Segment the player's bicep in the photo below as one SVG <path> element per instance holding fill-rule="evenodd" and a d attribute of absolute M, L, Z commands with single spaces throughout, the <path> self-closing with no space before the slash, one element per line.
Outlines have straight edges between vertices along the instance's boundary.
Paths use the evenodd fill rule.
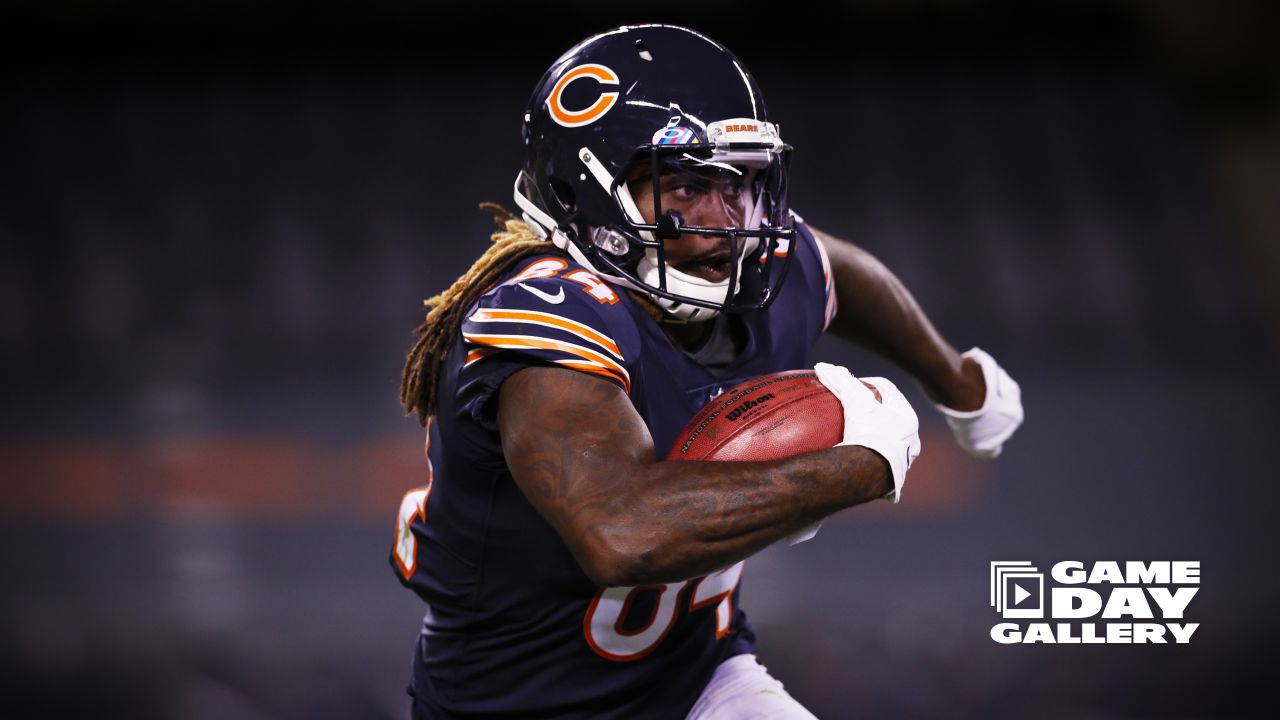
<path fill-rule="evenodd" d="M 561 368 L 531 367 L 515 373 L 503 383 L 499 396 L 498 423 L 504 456 L 515 482 L 540 514 L 556 529 L 589 575 L 593 575 L 607 555 L 609 535 L 619 516 L 619 508 L 625 506 L 628 485 L 638 468 L 657 461 L 653 443 L 646 426 L 620 387 L 604 379 Z"/>

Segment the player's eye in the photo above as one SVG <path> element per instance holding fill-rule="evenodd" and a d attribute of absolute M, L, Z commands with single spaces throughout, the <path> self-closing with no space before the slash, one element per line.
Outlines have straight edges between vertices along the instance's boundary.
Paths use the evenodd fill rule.
<path fill-rule="evenodd" d="M 688 200 L 694 199 L 704 192 L 704 187 L 690 183 L 678 185 L 672 188 L 672 194 L 679 199 Z"/>
<path fill-rule="evenodd" d="M 664 192 L 679 200 L 693 200 L 706 193 L 709 189 L 707 182 L 696 178 L 686 177 L 672 179 L 665 184 Z"/>

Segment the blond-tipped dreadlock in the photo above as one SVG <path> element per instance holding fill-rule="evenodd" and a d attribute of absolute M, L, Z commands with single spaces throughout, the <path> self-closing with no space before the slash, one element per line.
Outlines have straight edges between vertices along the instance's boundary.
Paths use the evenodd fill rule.
<path fill-rule="evenodd" d="M 494 213 L 494 220 L 500 229 L 491 236 L 492 244 L 469 269 L 445 291 L 425 301 L 428 311 L 424 321 L 414 332 L 419 337 L 408 354 L 402 376 L 400 399 L 407 413 L 415 414 L 423 426 L 436 407 L 436 386 L 440 366 L 458 334 L 464 314 L 477 298 L 519 259 L 539 253 L 559 252 L 553 245 L 535 235 L 526 223 L 496 203 L 481 203 L 481 209 Z"/>

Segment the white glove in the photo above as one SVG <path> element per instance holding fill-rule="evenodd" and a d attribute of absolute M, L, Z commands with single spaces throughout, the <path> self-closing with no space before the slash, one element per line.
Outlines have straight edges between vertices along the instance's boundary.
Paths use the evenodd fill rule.
<path fill-rule="evenodd" d="M 894 482 L 893 501 L 899 502 L 907 471 L 921 451 L 918 417 L 910 404 L 894 384 L 885 378 L 875 377 L 857 379 L 846 368 L 819 362 L 814 368 L 820 382 L 840 400 L 844 414 L 844 439 L 839 445 L 858 445 L 872 450 L 883 457 L 890 466 Z M 883 400 L 878 401 L 864 382 L 875 387 Z"/>
<path fill-rule="evenodd" d="M 867 447 L 883 457 L 890 464 L 895 488 L 891 494 L 895 503 L 899 501 L 907 470 L 920 452 L 921 446 L 918 434 L 918 418 L 909 403 L 893 383 L 884 378 L 854 378 L 846 368 L 825 363 L 818 363 L 815 368 L 819 381 L 840 400 L 844 415 L 844 439 L 839 445 L 857 445 Z M 819 521 L 784 538 L 788 545 L 795 545 L 813 538 L 823 523 Z M 863 382 L 874 385 L 882 398 L 879 402 Z"/>
<path fill-rule="evenodd" d="M 986 390 L 986 396 L 982 407 L 974 411 L 959 411 L 940 405 L 936 405 L 945 417 L 957 442 L 969 453 L 980 458 L 995 458 L 1001 453 L 1003 443 L 1009 439 L 1023 421 L 1024 415 L 1019 385 L 996 362 L 989 354 L 976 347 L 961 355 L 965 358 L 973 358 L 982 368 Z"/>

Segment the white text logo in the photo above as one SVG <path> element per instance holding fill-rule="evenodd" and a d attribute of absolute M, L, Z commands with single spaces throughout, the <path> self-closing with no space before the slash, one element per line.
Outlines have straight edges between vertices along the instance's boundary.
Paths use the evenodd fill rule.
<path fill-rule="evenodd" d="M 1000 643 L 1188 643 L 1200 623 L 1165 622 L 1185 619 L 1185 610 L 1200 588 L 1200 561 L 1094 562 L 1065 561 L 1054 564 L 1049 573 L 1054 585 L 1046 592 L 1044 574 L 1028 561 L 994 561 L 990 563 L 990 605 L 1006 620 L 1051 619 L 1061 622 L 999 622 L 991 628 L 991 638 Z M 1101 622 L 1082 622 L 1095 618 Z"/>

